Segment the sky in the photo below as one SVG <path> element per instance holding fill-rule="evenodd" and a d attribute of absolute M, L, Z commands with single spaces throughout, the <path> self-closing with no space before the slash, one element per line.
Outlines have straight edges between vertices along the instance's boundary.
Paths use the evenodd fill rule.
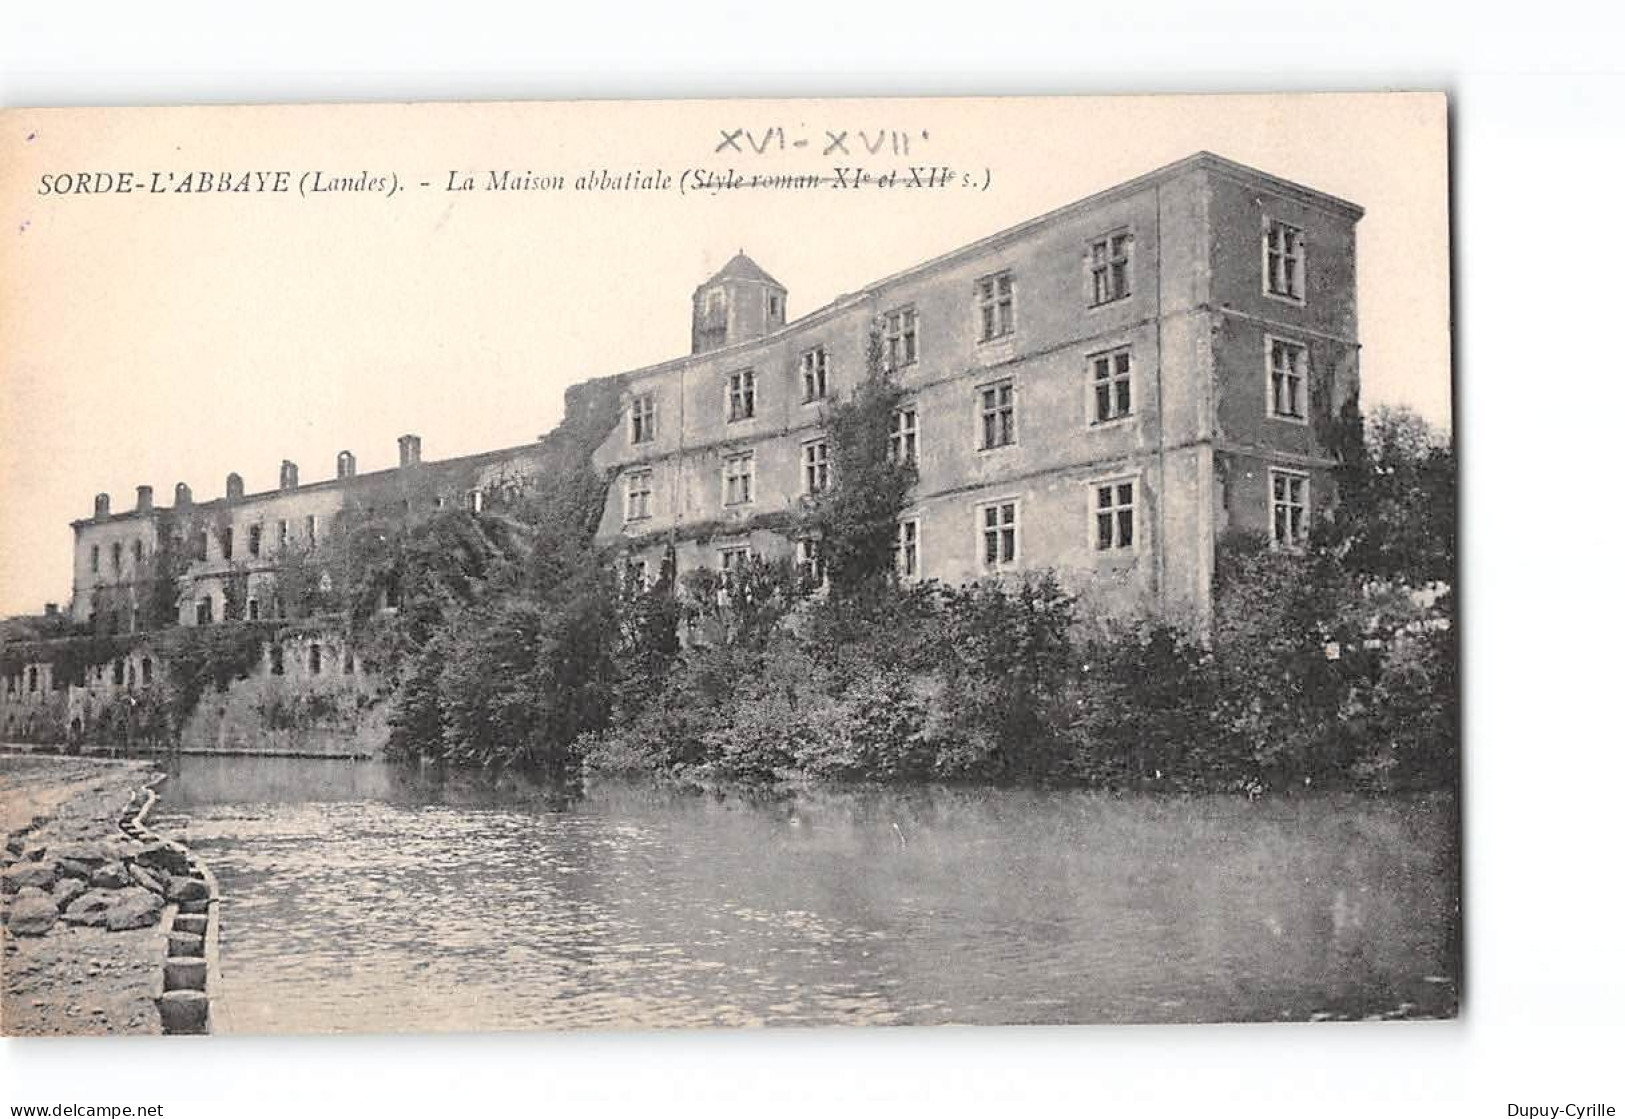
<path fill-rule="evenodd" d="M 108 491 L 115 511 L 133 507 L 137 484 L 151 484 L 161 505 L 184 480 L 199 501 L 221 495 L 228 471 L 242 474 L 249 492 L 275 487 L 282 459 L 298 462 L 304 482 L 331 478 L 338 450 L 354 451 L 362 471 L 393 465 L 398 434 L 419 433 L 427 460 L 527 442 L 558 422 L 567 385 L 688 353 L 691 291 L 741 248 L 787 287 L 792 319 L 874 280 L 1203 149 L 1361 204 L 1357 264 L 1364 405 L 1408 405 L 1442 427 L 1451 423 L 1447 153 L 1444 97 L 1424 94 L 1164 97 L 499 103 L 6 111 L 0 122 L 0 614 L 28 613 L 71 595 L 72 519 L 91 515 L 94 493 Z M 827 174 L 834 167 L 952 167 L 957 177 L 942 190 L 677 191 L 701 172 Z M 503 171 L 576 180 L 589 172 L 669 174 L 672 191 L 447 191 L 448 181 Z M 287 173 L 287 192 L 179 193 L 187 173 L 221 175 Z M 40 193 L 93 173 L 129 172 L 129 193 Z M 385 192 L 306 191 L 313 177 L 383 180 Z M 839 135 L 848 154 L 824 150 Z"/>

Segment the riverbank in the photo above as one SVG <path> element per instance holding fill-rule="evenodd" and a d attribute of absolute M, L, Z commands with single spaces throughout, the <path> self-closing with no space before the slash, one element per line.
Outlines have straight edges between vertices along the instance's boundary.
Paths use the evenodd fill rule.
<path fill-rule="evenodd" d="M 160 1034 L 162 1025 L 154 999 L 161 984 L 168 943 L 160 919 L 162 899 L 141 906 L 125 901 L 133 927 L 114 931 L 105 926 L 54 919 L 40 935 L 21 935 L 11 927 L 21 908 L 29 886 L 19 883 L 17 891 L 4 894 L 7 921 L 3 953 L 3 987 L 0 991 L 0 1032 L 14 1036 Z M 25 863 L 45 868 L 46 860 L 27 857 L 36 852 L 93 852 L 103 845 L 126 845 L 130 841 L 119 832 L 119 821 L 134 794 L 158 772 L 152 763 L 0 754 L 0 821 L 6 834 L 5 867 L 15 883 Z M 74 877 L 71 869 L 56 874 L 54 901 L 66 893 L 78 893 L 77 901 L 104 887 Z M 112 887 L 119 872 L 108 869 L 101 880 Z M 103 870 L 112 860 L 91 867 L 92 876 Z M 153 920 L 140 925 L 149 910 Z"/>

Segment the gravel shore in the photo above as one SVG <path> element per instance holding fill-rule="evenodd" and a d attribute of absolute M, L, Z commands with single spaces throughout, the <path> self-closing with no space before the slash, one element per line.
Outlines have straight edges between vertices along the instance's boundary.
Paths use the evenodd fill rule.
<path fill-rule="evenodd" d="M 58 920 L 42 936 L 15 935 L 8 925 L 0 961 L 4 981 L 0 999 L 0 1032 L 12 1036 L 159 1034 L 160 1022 L 154 999 L 160 985 L 167 943 L 156 924 L 113 932 L 105 927 Z M 132 793 L 155 774 L 151 763 L 0 754 L 0 821 L 12 848 L 100 843 L 120 839 L 118 820 Z M 8 892 L 4 898 L 8 918 L 20 895 Z M 7 865 L 17 862 L 15 849 L 7 853 Z"/>

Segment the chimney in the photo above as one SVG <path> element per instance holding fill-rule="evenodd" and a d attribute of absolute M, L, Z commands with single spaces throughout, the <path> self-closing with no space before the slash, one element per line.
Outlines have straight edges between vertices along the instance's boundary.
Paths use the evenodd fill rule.
<path fill-rule="evenodd" d="M 110 514 L 110 496 L 106 493 L 98 493 L 94 500 L 94 516 L 96 520 L 101 521 L 106 520 Z"/>
<path fill-rule="evenodd" d="M 153 506 L 153 487 L 149 485 L 138 485 L 137 490 L 136 512 L 143 514 L 148 514 L 152 512 Z"/>
<path fill-rule="evenodd" d="M 240 474 L 233 472 L 228 474 L 226 481 L 226 500 L 231 501 L 241 500 L 244 494 L 244 487 L 243 480 Z"/>
<path fill-rule="evenodd" d="M 413 433 L 399 436 L 398 440 L 400 455 L 400 467 L 413 466 L 421 461 L 421 438 Z"/>
<path fill-rule="evenodd" d="M 183 482 L 178 482 L 175 487 L 174 503 L 177 508 L 185 507 L 190 505 L 192 501 L 192 495 L 189 486 Z"/>
<path fill-rule="evenodd" d="M 298 468 L 296 463 L 285 459 L 281 464 L 279 478 L 279 488 L 284 491 L 298 489 Z"/>
<path fill-rule="evenodd" d="M 338 452 L 336 463 L 336 478 L 345 479 L 354 477 L 356 472 L 356 458 L 348 449 Z"/>

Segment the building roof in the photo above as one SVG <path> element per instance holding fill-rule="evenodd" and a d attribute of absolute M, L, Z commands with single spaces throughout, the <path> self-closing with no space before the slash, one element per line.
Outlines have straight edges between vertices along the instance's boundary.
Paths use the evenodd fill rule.
<path fill-rule="evenodd" d="M 728 263 L 700 287 L 707 287 L 721 280 L 740 280 L 764 283 L 782 289 L 783 285 L 766 272 L 741 249 Z"/>

